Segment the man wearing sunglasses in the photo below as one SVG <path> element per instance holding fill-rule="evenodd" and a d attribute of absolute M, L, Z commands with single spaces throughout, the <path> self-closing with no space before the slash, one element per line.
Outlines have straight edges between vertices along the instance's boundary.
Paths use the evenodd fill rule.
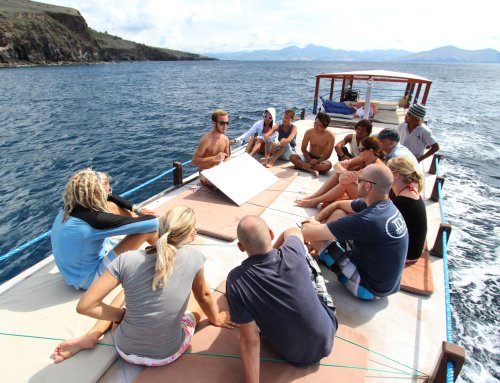
<path fill-rule="evenodd" d="M 372 164 L 361 170 L 358 180 L 358 191 L 360 199 L 354 200 L 343 205 L 332 213 L 328 223 L 322 224 L 310 217 L 302 226 L 303 238 L 314 245 L 320 257 L 337 275 L 340 282 L 354 295 L 363 300 L 372 300 L 392 294 L 399 291 L 401 277 L 408 247 L 408 233 L 404 219 L 388 196 L 393 180 L 392 172 L 387 166 Z"/>
<path fill-rule="evenodd" d="M 229 125 L 229 119 L 228 114 L 225 110 L 217 109 L 212 114 L 212 130 L 209 132 L 203 135 L 196 150 L 193 155 L 192 160 L 192 165 L 200 168 L 200 171 L 214 167 L 229 159 L 230 155 L 230 149 L 229 140 L 225 133 Z M 204 176 L 200 174 L 200 182 L 206 185 L 213 186 Z"/>

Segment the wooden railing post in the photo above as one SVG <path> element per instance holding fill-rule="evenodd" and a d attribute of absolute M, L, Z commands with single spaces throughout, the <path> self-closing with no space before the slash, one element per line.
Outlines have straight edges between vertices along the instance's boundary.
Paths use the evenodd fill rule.
<path fill-rule="evenodd" d="M 437 257 L 443 257 L 443 243 L 442 239 L 444 230 L 446 233 L 446 242 L 448 243 L 451 234 L 452 226 L 449 224 L 445 223 L 441 223 L 435 240 L 434 245 L 430 252 L 433 255 Z"/>
<path fill-rule="evenodd" d="M 173 167 L 175 168 L 173 172 L 173 181 L 174 185 L 181 185 L 183 181 L 183 176 L 182 163 L 180 162 L 173 162 Z"/>
<path fill-rule="evenodd" d="M 436 176 L 435 184 L 434 185 L 430 198 L 432 201 L 437 202 L 439 201 L 438 184 L 442 185 L 441 186 L 441 190 L 443 190 L 443 186 L 445 179 L 445 177 L 443 176 Z"/>
<path fill-rule="evenodd" d="M 445 342 L 443 341 L 442 345 L 442 349 L 438 358 L 438 360 L 433 373 L 428 383 L 445 383 L 447 378 L 447 364 L 448 360 L 454 361 L 454 377 L 453 381 L 457 381 L 456 380 L 461 370 L 465 360 L 465 349 L 462 347 L 452 343 Z"/>
<path fill-rule="evenodd" d="M 432 159 L 430 167 L 428 173 L 433 175 L 436 174 L 436 159 L 439 165 L 440 164 L 442 159 L 442 155 L 438 154 L 435 154 Z"/>

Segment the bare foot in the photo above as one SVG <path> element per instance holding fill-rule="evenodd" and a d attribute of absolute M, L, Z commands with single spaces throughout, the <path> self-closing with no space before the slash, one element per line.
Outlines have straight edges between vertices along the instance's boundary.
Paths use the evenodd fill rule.
<path fill-rule="evenodd" d="M 59 344 L 56 348 L 54 352 L 51 357 L 54 361 L 55 364 L 60 363 L 69 358 L 70 358 L 79 352 L 84 349 L 91 349 L 95 347 L 97 343 L 97 340 L 95 336 L 87 334 L 83 336 L 67 340 Z"/>
<path fill-rule="evenodd" d="M 294 202 L 299 206 L 309 208 L 313 208 L 317 206 L 318 204 L 316 201 L 307 199 L 298 199 Z"/>
<path fill-rule="evenodd" d="M 272 168 L 273 166 L 274 165 L 270 163 L 266 163 L 264 166 L 267 168 Z"/>
<path fill-rule="evenodd" d="M 320 177 L 319 176 L 319 172 L 315 170 L 313 171 L 312 172 L 313 176 L 316 178 Z"/>

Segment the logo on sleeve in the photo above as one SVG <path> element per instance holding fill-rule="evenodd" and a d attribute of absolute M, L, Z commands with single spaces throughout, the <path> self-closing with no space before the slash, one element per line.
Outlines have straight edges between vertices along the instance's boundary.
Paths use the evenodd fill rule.
<path fill-rule="evenodd" d="M 398 210 L 394 215 L 389 218 L 386 223 L 386 231 L 388 235 L 392 238 L 400 238 L 405 235 L 407 231 L 407 227 L 403 217 Z"/>

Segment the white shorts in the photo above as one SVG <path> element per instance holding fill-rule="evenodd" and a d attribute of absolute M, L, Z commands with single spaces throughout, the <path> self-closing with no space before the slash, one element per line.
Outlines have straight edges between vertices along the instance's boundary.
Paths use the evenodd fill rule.
<path fill-rule="evenodd" d="M 130 363 L 139 365 L 152 366 L 161 366 L 169 364 L 176 360 L 185 352 L 189 345 L 192 337 L 194 334 L 196 326 L 196 321 L 194 315 L 189 311 L 187 309 L 181 321 L 183 330 L 185 335 L 184 340 L 180 347 L 178 351 L 166 358 L 160 359 L 156 359 L 139 356 L 131 354 L 126 354 L 115 345 L 117 351 L 120 356 L 125 360 Z"/>

